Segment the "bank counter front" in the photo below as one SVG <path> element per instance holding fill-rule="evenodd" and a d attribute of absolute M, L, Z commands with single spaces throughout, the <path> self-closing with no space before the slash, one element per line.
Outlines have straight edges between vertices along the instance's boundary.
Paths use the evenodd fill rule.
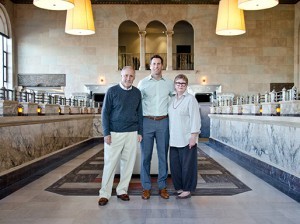
<path fill-rule="evenodd" d="M 210 136 L 209 143 L 212 147 L 232 160 L 291 197 L 300 202 L 300 117 L 264 116 L 238 115 L 210 114 Z"/>

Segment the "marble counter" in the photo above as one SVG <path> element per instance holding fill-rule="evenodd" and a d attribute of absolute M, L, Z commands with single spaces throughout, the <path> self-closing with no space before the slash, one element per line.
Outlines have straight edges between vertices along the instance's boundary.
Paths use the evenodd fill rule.
<path fill-rule="evenodd" d="M 100 115 L 72 115 L 50 116 L 28 116 L 6 117 L 0 117 L 0 172 L 7 170 L 25 163 L 63 148 L 72 145 L 89 138 L 98 137 L 102 137 L 102 130 L 101 126 Z"/>
<path fill-rule="evenodd" d="M 226 154 L 232 159 L 272 184 L 274 183 L 278 189 L 283 189 L 296 196 L 296 200 L 300 200 L 300 117 L 263 116 L 231 115 L 224 115 L 210 114 L 209 116 L 211 121 L 210 126 L 210 142 L 221 148 L 220 152 Z"/>
<path fill-rule="evenodd" d="M 300 117 L 261 116 L 215 115 L 210 115 L 211 121 L 211 135 L 210 137 L 244 152 L 263 161 L 271 164 L 297 176 L 300 177 Z"/>

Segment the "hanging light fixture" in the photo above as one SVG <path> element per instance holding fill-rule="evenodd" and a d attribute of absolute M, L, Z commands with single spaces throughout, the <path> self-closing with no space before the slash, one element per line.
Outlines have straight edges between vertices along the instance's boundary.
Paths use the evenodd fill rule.
<path fill-rule="evenodd" d="M 271 8 L 279 4 L 279 0 L 239 0 L 238 2 L 238 6 L 240 9 L 247 10 L 260 10 L 264 9 Z"/>
<path fill-rule="evenodd" d="M 43 9 L 54 10 L 66 10 L 70 9 L 74 7 L 74 0 L 34 0 L 33 3 L 36 6 Z"/>
<path fill-rule="evenodd" d="M 74 8 L 67 11 L 66 23 L 65 30 L 66 33 L 74 35 L 90 35 L 95 33 L 94 21 L 93 16 L 91 1 L 92 0 L 74 0 L 75 6 Z"/>
<path fill-rule="evenodd" d="M 244 15 L 243 10 L 239 9 L 238 6 L 238 0 L 221 0 L 219 3 L 218 14 L 216 30 L 216 34 L 220 35 L 229 36 L 240 35 L 245 33 L 246 32 L 245 27 Z"/>

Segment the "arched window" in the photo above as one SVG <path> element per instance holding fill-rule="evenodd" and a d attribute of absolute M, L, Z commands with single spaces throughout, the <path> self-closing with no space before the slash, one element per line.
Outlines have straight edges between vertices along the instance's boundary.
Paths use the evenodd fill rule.
<path fill-rule="evenodd" d="M 173 47 L 172 45 L 173 51 L 173 69 L 178 70 L 193 70 L 194 68 L 194 32 L 193 28 L 190 23 L 189 23 L 185 21 L 180 21 L 175 24 L 173 31 L 174 31 L 173 40 Z"/>
<path fill-rule="evenodd" d="M 118 60 L 118 69 L 120 70 L 125 66 L 131 66 L 136 70 L 138 70 L 140 66 L 140 41 L 138 32 L 139 30 L 138 26 L 133 22 L 131 21 L 125 21 L 120 25 L 119 30 L 119 40 L 118 47 L 119 45 Z"/>
<path fill-rule="evenodd" d="M 12 66 L 11 51 L 12 53 L 11 40 L 9 36 L 9 29 L 10 27 L 9 18 L 7 15 L 5 8 L 0 3 L 0 70 L 1 68 L 0 75 L 0 88 L 3 87 L 12 89 L 13 85 L 12 70 L 11 71 Z"/>
<path fill-rule="evenodd" d="M 157 21 L 152 21 L 147 25 L 146 30 L 146 53 L 145 57 L 146 65 L 145 63 L 147 71 L 148 70 L 150 69 L 149 65 L 150 61 L 150 59 L 154 54 L 158 54 L 163 58 L 164 62 L 164 69 L 166 68 L 167 62 L 167 43 L 166 32 L 166 28 L 161 22 Z"/>

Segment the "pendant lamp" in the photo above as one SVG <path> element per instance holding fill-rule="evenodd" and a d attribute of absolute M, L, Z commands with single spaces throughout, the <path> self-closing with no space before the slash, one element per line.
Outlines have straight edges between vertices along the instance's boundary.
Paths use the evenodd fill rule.
<path fill-rule="evenodd" d="M 238 0 L 221 0 L 219 3 L 218 14 L 216 30 L 216 34 L 218 35 L 231 36 L 244 34 L 246 32 L 245 27 L 244 14 L 243 10 L 239 9 L 238 6 Z"/>
<path fill-rule="evenodd" d="M 279 4 L 279 0 L 239 0 L 238 2 L 238 6 L 240 9 L 247 10 L 259 10 L 271 8 Z"/>
<path fill-rule="evenodd" d="M 33 3 L 36 6 L 43 9 L 54 10 L 66 10 L 70 9 L 74 7 L 74 0 L 34 0 Z"/>
<path fill-rule="evenodd" d="M 67 10 L 66 24 L 65 28 L 65 32 L 69 34 L 76 35 L 90 35 L 95 33 L 93 14 L 91 0 L 74 0 L 75 7 L 73 9 Z"/>

